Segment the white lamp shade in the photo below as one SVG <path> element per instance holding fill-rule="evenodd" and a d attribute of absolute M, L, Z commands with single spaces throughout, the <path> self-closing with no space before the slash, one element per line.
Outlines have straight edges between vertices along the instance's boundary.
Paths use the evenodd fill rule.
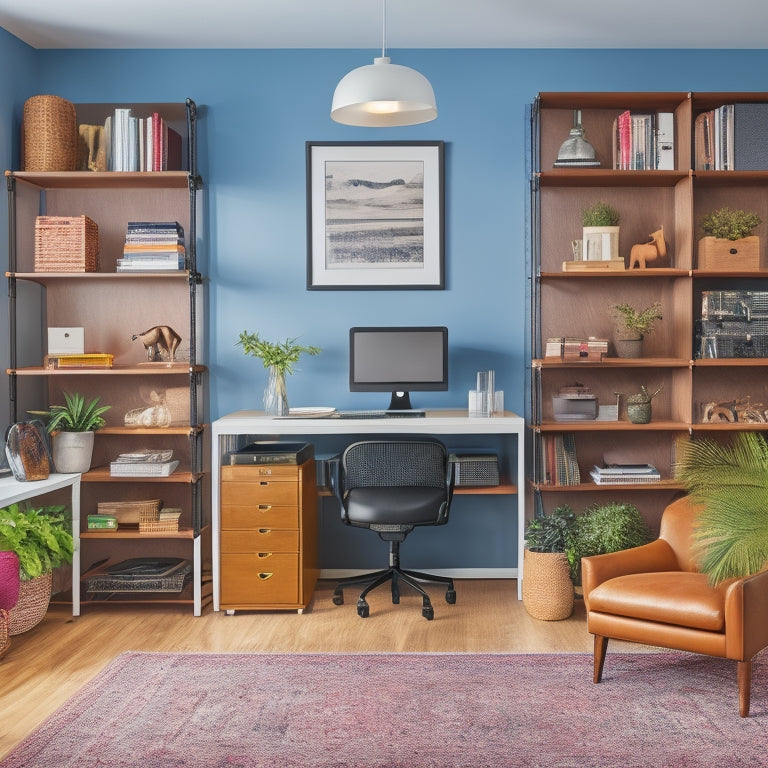
<path fill-rule="evenodd" d="M 431 121 L 437 117 L 436 101 L 432 87 L 428 80 L 416 70 L 404 66 L 391 64 L 389 57 L 374 58 L 374 64 L 357 68 L 348 73 L 337 85 L 332 102 L 331 117 L 334 121 L 354 126 L 381 127 L 411 125 Z"/>

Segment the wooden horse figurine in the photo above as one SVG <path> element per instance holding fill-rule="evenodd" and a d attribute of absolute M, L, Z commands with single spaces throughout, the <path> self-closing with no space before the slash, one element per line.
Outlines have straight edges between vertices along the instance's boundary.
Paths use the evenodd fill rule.
<path fill-rule="evenodd" d="M 667 252 L 662 226 L 650 235 L 650 242 L 646 243 L 633 245 L 630 252 L 629 270 L 636 266 L 641 269 L 646 268 L 647 262 L 652 262 L 658 259 L 665 257 Z"/>
<path fill-rule="evenodd" d="M 181 338 L 170 326 L 155 326 L 144 332 L 132 336 L 131 341 L 140 340 L 146 348 L 149 362 L 152 362 L 161 360 L 160 351 L 162 349 L 168 354 L 170 363 L 175 361 L 175 354 L 181 342 Z"/>

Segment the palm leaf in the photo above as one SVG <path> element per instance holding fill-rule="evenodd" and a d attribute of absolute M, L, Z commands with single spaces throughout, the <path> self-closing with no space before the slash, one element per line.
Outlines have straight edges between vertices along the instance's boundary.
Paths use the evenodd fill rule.
<path fill-rule="evenodd" d="M 696 551 L 700 555 L 702 569 L 714 584 L 729 578 L 747 576 L 762 569 L 768 561 L 768 444 L 760 432 L 740 432 L 729 445 L 706 439 L 691 440 L 683 447 L 681 460 L 678 467 L 678 476 L 685 485 L 693 501 L 702 507 L 696 526 Z"/>

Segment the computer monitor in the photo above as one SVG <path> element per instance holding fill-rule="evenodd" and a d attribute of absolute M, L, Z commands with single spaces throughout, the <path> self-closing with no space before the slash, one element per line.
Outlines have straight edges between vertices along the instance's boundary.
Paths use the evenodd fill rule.
<path fill-rule="evenodd" d="M 429 326 L 425 327 L 354 327 L 350 329 L 350 392 L 392 392 L 389 410 L 407 410 L 411 408 L 409 392 L 414 391 L 439 391 L 448 389 L 448 331 L 446 327 Z"/>

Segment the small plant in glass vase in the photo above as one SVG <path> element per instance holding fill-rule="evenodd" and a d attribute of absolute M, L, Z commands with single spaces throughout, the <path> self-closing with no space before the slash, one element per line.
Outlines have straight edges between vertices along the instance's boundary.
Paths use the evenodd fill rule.
<path fill-rule="evenodd" d="M 270 342 L 261 338 L 258 332 L 242 331 L 236 344 L 241 347 L 246 355 L 261 359 L 264 366 L 268 371 L 268 379 L 264 394 L 264 410 L 267 415 L 280 416 L 288 415 L 289 411 L 285 375 L 294 373 L 295 365 L 303 354 L 314 356 L 323 351 L 317 346 L 298 344 L 296 338 L 289 338 L 282 342 Z"/>
<path fill-rule="evenodd" d="M 612 261 L 619 260 L 619 229 L 620 216 L 619 212 L 607 203 L 599 201 L 582 210 L 582 247 L 583 259 L 589 261 Z"/>
<path fill-rule="evenodd" d="M 628 303 L 624 303 L 612 305 L 615 321 L 615 335 L 614 342 L 617 356 L 623 358 L 634 358 L 642 356 L 642 344 L 644 337 L 650 334 L 654 329 L 656 321 L 662 319 L 661 303 L 656 302 L 642 310 L 638 310 Z"/>
<path fill-rule="evenodd" d="M 701 221 L 701 229 L 704 235 L 698 242 L 698 268 L 704 270 L 756 270 L 760 269 L 759 244 L 759 236 L 752 234 L 762 221 L 757 214 L 740 209 L 734 209 L 726 206 L 706 214 Z"/>

